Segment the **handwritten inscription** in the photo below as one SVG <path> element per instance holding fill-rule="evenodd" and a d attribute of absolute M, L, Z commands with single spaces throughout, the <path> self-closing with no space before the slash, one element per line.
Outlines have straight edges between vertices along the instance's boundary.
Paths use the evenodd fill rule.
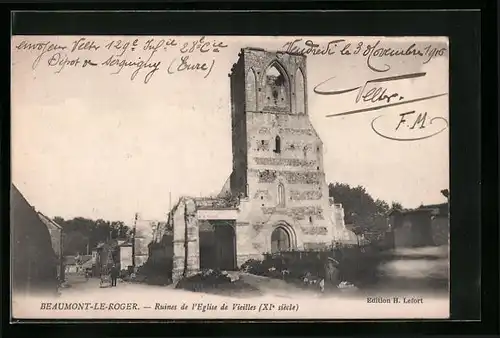
<path fill-rule="evenodd" d="M 426 72 L 413 73 L 375 78 L 366 81 L 360 85 L 355 87 L 334 89 L 325 90 L 321 89 L 325 84 L 333 82 L 334 76 L 320 83 L 313 89 L 316 94 L 323 95 L 342 95 L 358 91 L 353 104 L 365 103 L 372 104 L 371 106 L 328 115 L 326 117 L 335 117 L 363 113 L 406 104 L 429 100 L 447 95 L 447 93 L 444 93 L 407 99 L 400 93 L 390 89 L 391 83 L 397 81 L 421 78 L 426 77 Z M 447 120 L 443 118 L 438 118 L 442 121 L 446 121 L 446 126 L 438 131 L 424 136 L 414 136 L 401 138 L 389 136 L 384 132 L 381 133 L 374 122 L 383 116 L 378 116 L 372 122 L 371 126 L 373 131 L 384 138 L 395 140 L 418 140 L 428 138 L 442 132 L 447 126 Z M 411 129 L 415 129 L 416 124 L 426 119 L 427 115 L 418 115 L 415 124 Z M 406 122 L 402 116 L 400 123 L 396 128 L 397 131 L 402 122 Z M 436 117 L 428 121 L 437 121 Z M 413 112 L 407 113 L 403 113 L 403 115 L 415 113 Z"/>
<path fill-rule="evenodd" d="M 334 55 L 339 44 L 346 41 L 342 39 L 330 41 L 322 45 L 311 40 L 295 39 L 293 41 L 289 41 L 284 44 L 283 48 L 286 52 L 291 53 L 306 55 Z"/>
<path fill-rule="evenodd" d="M 205 78 L 209 76 L 215 63 L 215 59 L 208 63 L 194 63 L 190 62 L 188 54 L 184 56 L 180 57 L 180 60 L 176 59 L 172 60 L 167 70 L 169 74 L 173 74 L 176 72 L 181 72 L 185 71 L 190 72 L 201 72 L 205 74 L 204 77 Z"/>
<path fill-rule="evenodd" d="M 418 98 L 417 100 L 408 100 L 401 102 L 405 98 L 400 93 L 389 91 L 387 87 L 391 83 L 395 81 L 412 79 L 426 76 L 425 72 L 414 73 L 384 77 L 368 80 L 359 86 L 348 88 L 325 90 L 321 90 L 320 87 L 331 82 L 336 77 L 332 77 L 322 82 L 314 87 L 314 93 L 322 95 L 340 95 L 349 93 L 354 91 L 358 91 L 355 101 L 356 104 L 361 102 L 378 103 L 381 105 L 374 106 L 367 108 L 354 110 L 342 113 L 328 115 L 331 116 L 340 116 L 353 114 L 375 110 L 405 103 L 427 100 L 439 96 L 446 95 L 446 93 Z"/>
<path fill-rule="evenodd" d="M 105 41 L 80 37 L 69 43 L 65 44 L 50 41 L 29 42 L 25 40 L 15 46 L 15 50 L 32 53 L 34 57 L 31 69 L 35 70 L 39 67 L 44 66 L 54 70 L 54 74 L 58 74 L 69 69 L 86 68 L 102 68 L 109 69 L 109 75 L 116 75 L 128 72 L 131 82 L 140 77 L 145 84 L 149 83 L 155 74 L 163 72 L 168 75 L 173 75 L 179 73 L 200 73 L 204 79 L 210 76 L 216 63 L 216 59 L 213 55 L 228 47 L 223 41 L 209 39 L 205 37 L 195 38 L 137 38 L 109 39 Z"/>
<path fill-rule="evenodd" d="M 384 46 L 384 42 L 380 40 L 370 43 L 360 41 L 354 42 L 343 39 L 332 40 L 326 43 L 319 43 L 309 39 L 296 39 L 288 41 L 282 46 L 282 50 L 287 52 L 304 55 L 325 56 L 335 55 L 346 56 L 362 56 L 365 60 L 367 67 L 374 72 L 385 72 L 391 69 L 390 65 L 386 63 L 389 58 L 404 57 L 421 58 L 423 64 L 427 64 L 434 58 L 445 55 L 449 49 L 442 47 L 437 47 L 432 44 L 425 45 L 421 47 L 414 43 L 403 44 L 399 47 L 392 47 Z M 380 65 L 376 62 L 384 62 Z"/>
<path fill-rule="evenodd" d="M 448 121 L 446 118 L 438 116 L 432 116 L 427 112 L 417 112 L 414 110 L 398 114 L 397 120 L 391 116 L 381 115 L 372 120 L 371 127 L 376 134 L 387 139 L 397 141 L 416 141 L 429 138 L 439 134 L 445 130 L 448 126 Z M 384 125 L 380 123 L 384 117 L 386 120 L 390 118 L 389 123 Z M 388 128 L 387 125 L 391 126 L 395 126 L 395 128 Z"/>
<path fill-rule="evenodd" d="M 406 59 L 415 64 L 425 65 L 438 57 L 447 56 L 448 48 L 440 44 L 423 42 L 401 41 L 396 44 L 392 41 L 377 40 L 371 41 L 355 41 L 343 39 L 333 40 L 323 44 L 311 39 L 293 39 L 285 43 L 281 48 L 286 52 L 304 55 L 322 56 L 357 57 L 361 58 L 369 70 L 374 74 L 373 78 L 362 80 L 355 86 L 345 85 L 346 81 L 333 76 L 321 81 L 313 87 L 314 93 L 323 96 L 342 96 L 349 95 L 355 108 L 347 111 L 329 114 L 325 117 L 336 117 L 369 112 L 433 99 L 448 95 L 446 92 L 430 95 L 411 97 L 413 93 L 401 92 L 402 86 L 395 87 L 394 83 L 409 80 L 424 79 L 427 73 L 422 71 L 418 72 L 399 73 L 391 68 L 393 62 L 402 62 Z M 397 140 L 416 140 L 431 137 L 438 134 L 447 128 L 449 122 L 443 117 L 426 115 L 426 112 L 421 115 L 416 114 L 415 126 L 423 121 L 427 121 L 429 125 L 425 132 L 420 128 L 409 126 L 415 133 L 419 130 L 419 136 L 397 136 L 390 134 L 398 130 L 382 131 L 381 116 L 376 117 L 373 121 L 371 126 L 373 131 L 385 138 Z M 433 133 L 430 127 L 432 120 Z M 436 127 L 439 121 L 441 128 Z M 381 72 L 388 75 L 380 76 Z M 352 81 L 351 77 L 347 82 Z"/>

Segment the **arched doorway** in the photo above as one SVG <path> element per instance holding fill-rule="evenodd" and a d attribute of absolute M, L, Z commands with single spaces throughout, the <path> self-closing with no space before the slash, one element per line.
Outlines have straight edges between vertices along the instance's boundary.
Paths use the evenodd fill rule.
<path fill-rule="evenodd" d="M 200 268 L 205 269 L 236 270 L 236 235 L 234 225 L 229 221 L 222 221 L 214 220 L 212 221 L 204 221 L 200 223 L 199 232 L 199 240 Z"/>
<path fill-rule="evenodd" d="M 289 232 L 283 227 L 279 226 L 281 227 L 278 227 L 272 232 L 271 237 L 271 253 L 276 253 L 282 251 L 287 251 L 291 249 L 292 247 L 292 239 Z"/>

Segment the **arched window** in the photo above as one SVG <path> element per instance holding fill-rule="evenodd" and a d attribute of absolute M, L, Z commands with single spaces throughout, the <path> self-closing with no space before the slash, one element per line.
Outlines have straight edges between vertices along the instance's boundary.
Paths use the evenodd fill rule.
<path fill-rule="evenodd" d="M 264 83 L 265 99 L 264 101 L 266 106 L 270 108 L 277 108 L 280 110 L 288 110 L 290 101 L 289 99 L 290 91 L 290 87 L 287 76 L 282 66 L 276 61 L 266 70 L 264 78 Z"/>
<path fill-rule="evenodd" d="M 299 114 L 304 114 L 305 112 L 305 81 L 304 76 L 301 69 L 299 68 L 296 73 L 295 82 L 295 92 L 296 112 Z"/>
<path fill-rule="evenodd" d="M 283 228 L 279 227 L 273 231 L 273 232 L 271 236 L 271 251 L 272 253 L 276 253 L 282 251 L 290 250 L 291 246 L 290 242 L 290 238 L 288 234 Z"/>
<path fill-rule="evenodd" d="M 281 182 L 278 186 L 278 206 L 280 207 L 284 207 L 285 205 L 285 189 L 283 184 Z"/>
<path fill-rule="evenodd" d="M 276 136 L 275 141 L 275 147 L 274 152 L 276 153 L 280 153 L 281 151 L 281 141 L 279 136 Z"/>
<path fill-rule="evenodd" d="M 251 69 L 250 69 L 247 74 L 246 79 L 246 110 L 249 111 L 256 111 L 257 109 L 257 98 L 256 100 L 257 94 L 257 83 L 256 76 L 253 70 Z"/>

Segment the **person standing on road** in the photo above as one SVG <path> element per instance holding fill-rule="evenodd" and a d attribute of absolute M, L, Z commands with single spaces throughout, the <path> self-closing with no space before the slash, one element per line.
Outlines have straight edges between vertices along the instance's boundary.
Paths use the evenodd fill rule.
<path fill-rule="evenodd" d="M 113 265 L 110 272 L 111 272 L 111 286 L 117 286 L 118 270 L 118 269 L 114 263 Z"/>
<path fill-rule="evenodd" d="M 338 286 L 340 282 L 340 277 L 339 262 L 334 259 L 330 257 L 328 257 L 327 262 L 325 265 L 325 274 L 326 284 L 334 289 L 336 289 Z"/>

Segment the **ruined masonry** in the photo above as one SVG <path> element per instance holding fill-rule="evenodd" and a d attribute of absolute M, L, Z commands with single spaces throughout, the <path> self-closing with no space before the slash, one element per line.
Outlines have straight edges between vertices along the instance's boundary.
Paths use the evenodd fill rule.
<path fill-rule="evenodd" d="M 261 259 L 263 253 L 297 249 L 322 249 L 336 242 L 356 242 L 356 236 L 345 228 L 342 206 L 328 197 L 328 189 L 323 168 L 323 144 L 310 121 L 308 110 L 306 57 L 302 55 L 268 51 L 252 48 L 243 48 L 239 54 L 239 59 L 230 72 L 232 132 L 233 171 L 218 197 L 198 198 L 182 197 L 171 211 L 169 223 L 173 228 L 173 280 L 198 272 L 201 268 L 235 269 L 250 258 Z"/>

